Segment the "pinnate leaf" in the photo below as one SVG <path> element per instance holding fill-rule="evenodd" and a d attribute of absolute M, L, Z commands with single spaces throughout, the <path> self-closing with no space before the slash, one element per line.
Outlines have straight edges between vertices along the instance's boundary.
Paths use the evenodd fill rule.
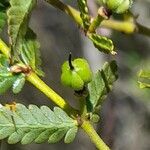
<path fill-rule="evenodd" d="M 39 75 L 43 76 L 44 74 L 41 69 L 40 66 L 41 65 L 40 52 L 39 50 L 40 46 L 39 42 L 37 40 L 36 34 L 29 28 L 28 28 L 27 32 L 23 40 L 23 42 L 21 52 L 21 59 L 23 62 L 24 63 L 32 68 L 35 72 L 36 73 Z"/>
<path fill-rule="evenodd" d="M 28 27 L 29 18 L 32 10 L 36 3 L 36 0 L 10 0 L 10 6 L 11 6 L 8 11 L 8 31 L 10 36 L 10 40 L 12 47 L 12 49 L 17 58 L 20 53 L 21 48 L 22 50 L 22 45 L 23 39 L 26 34 Z"/>
<path fill-rule="evenodd" d="M 55 143 L 59 141 L 65 136 L 65 143 L 69 143 L 73 141 L 77 132 L 77 122 L 71 118 L 61 109 L 57 107 L 55 107 L 53 112 L 50 108 L 46 106 L 38 107 L 34 105 L 29 105 L 29 107 L 28 108 L 21 104 L 15 104 L 15 110 L 11 110 L 7 107 L 3 106 L 0 109 L 0 140 L 5 139 L 3 138 L 8 138 L 8 143 L 13 144 L 20 142 L 23 144 L 29 144 L 33 142 L 38 143 L 42 143 L 46 141 L 50 143 Z"/>
<path fill-rule="evenodd" d="M 92 80 L 88 85 L 89 95 L 87 98 L 87 106 L 90 112 L 91 111 L 95 111 L 96 107 L 100 105 L 102 105 L 101 104 L 103 100 L 110 91 L 111 91 L 113 83 L 117 80 L 118 77 L 117 72 L 117 66 L 115 61 L 113 61 L 109 63 L 107 62 L 105 63 L 102 69 L 97 72 L 94 76 Z"/>
<path fill-rule="evenodd" d="M 114 50 L 114 46 L 112 41 L 106 37 L 93 33 L 89 33 L 88 35 L 89 39 L 93 42 L 94 46 L 100 51 L 108 54 L 111 53 L 113 55 L 117 54 L 116 53 Z"/>
<path fill-rule="evenodd" d="M 16 61 L 22 62 L 27 65 L 31 67 L 37 74 L 42 76 L 43 74 L 40 67 L 41 62 L 39 48 L 40 46 L 38 42 L 35 34 L 28 26 L 28 24 L 32 10 L 34 7 L 36 3 L 36 0 L 10 0 L 10 4 L 11 6 L 8 11 L 8 31 L 10 36 L 10 40 L 13 52 L 13 60 L 18 60 Z"/>

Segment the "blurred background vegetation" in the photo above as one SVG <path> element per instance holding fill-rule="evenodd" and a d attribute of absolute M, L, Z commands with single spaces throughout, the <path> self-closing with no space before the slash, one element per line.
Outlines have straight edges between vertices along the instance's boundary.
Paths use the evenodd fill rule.
<path fill-rule="evenodd" d="M 137 72 L 142 68 L 150 68 L 150 38 L 145 36 L 136 34 L 132 35 L 128 35 L 107 29 L 101 29 L 97 31 L 104 35 L 110 36 L 114 42 L 119 54 L 113 58 L 101 53 L 95 49 L 92 43 L 85 37 L 83 33 L 73 21 L 70 17 L 52 7 L 45 2 L 40 0 L 38 0 L 38 7 L 34 10 L 30 24 L 32 29 L 36 32 L 40 43 L 41 43 L 41 55 L 43 62 L 43 69 L 45 73 L 43 80 L 61 95 L 69 101 L 72 105 L 76 105 L 76 99 L 72 90 L 64 87 L 60 84 L 61 65 L 68 57 L 69 52 L 71 51 L 74 57 L 85 57 L 89 62 L 93 71 L 100 69 L 104 62 L 113 59 L 117 60 L 119 68 L 119 78 L 115 85 L 112 93 L 108 97 L 106 101 L 104 102 L 103 107 L 100 112 L 101 116 L 100 123 L 96 127 L 98 132 L 107 144 L 114 150 L 150 150 L 150 91 L 145 89 L 139 89 L 137 82 Z M 85 136 L 81 130 L 77 136 L 74 142 L 68 145 L 61 142 L 57 144 L 50 145 L 46 143 L 44 144 L 33 144 L 24 146 L 19 144 L 15 145 L 8 145 L 5 140 L 1 142 L 1 150 L 34 150 L 51 149 L 58 150 L 56 149 L 67 150 L 94 150 L 95 148 L 86 135 Z M 36 89 L 27 83 L 22 92 L 18 95 L 14 95 L 10 92 L 0 97 L 2 103 L 4 104 L 13 100 L 17 102 L 25 104 L 47 105 L 53 108 L 53 104 L 41 93 Z M 139 15 L 136 21 L 150 28 L 150 0 L 135 0 L 132 11 L 135 15 Z M 88 0 L 90 12 L 94 16 L 98 7 L 94 0 Z M 76 1 L 66 0 L 65 2 L 75 7 L 77 6 Z M 8 40 L 4 32 L 2 33 L 3 39 Z"/>

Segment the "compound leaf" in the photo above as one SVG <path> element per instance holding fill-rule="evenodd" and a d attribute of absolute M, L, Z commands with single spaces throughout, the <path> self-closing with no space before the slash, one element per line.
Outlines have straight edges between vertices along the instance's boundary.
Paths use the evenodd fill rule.
<path fill-rule="evenodd" d="M 12 49 L 16 59 L 17 59 L 19 54 L 20 54 L 20 50 L 22 49 L 22 45 L 23 39 L 26 34 L 28 27 L 29 18 L 32 10 L 34 7 L 36 3 L 36 0 L 10 0 L 10 7 L 7 14 L 8 14 L 8 30 L 10 37 L 10 42 L 12 46 Z"/>
<path fill-rule="evenodd" d="M 89 39 L 93 42 L 94 46 L 100 51 L 108 54 L 111 53 L 113 55 L 117 54 L 116 53 L 114 50 L 114 46 L 112 40 L 108 39 L 109 38 L 93 33 L 89 33 L 91 34 L 88 34 Z"/>
<path fill-rule="evenodd" d="M 42 143 L 46 141 L 50 143 L 55 143 L 59 141 L 65 136 L 65 142 L 68 143 L 72 142 L 75 137 L 78 128 L 77 126 L 77 122 L 68 116 L 67 115 L 63 110 L 57 107 L 54 108 L 54 111 L 50 110 L 47 106 L 43 106 L 39 108 L 37 106 L 33 105 L 29 105 L 27 109 L 24 105 L 20 104 L 14 104 L 15 108 L 15 110 L 11 110 L 8 106 L 2 106 L 0 109 L 0 139 L 8 138 L 8 143 L 11 144 L 15 144 L 19 142 L 23 144 L 29 144 L 33 142 L 38 143 Z"/>
<path fill-rule="evenodd" d="M 21 52 L 21 59 L 25 64 L 30 66 L 37 74 L 43 76 L 44 74 L 41 69 L 40 66 L 41 65 L 40 52 L 39 50 L 40 46 L 39 41 L 38 43 L 36 35 L 29 27 L 27 31 L 27 32 L 23 40 Z"/>
<path fill-rule="evenodd" d="M 90 112 L 91 111 L 95 111 L 96 107 L 99 105 L 101 105 L 102 101 L 111 90 L 112 88 L 112 84 L 116 81 L 118 77 L 117 72 L 117 66 L 115 61 L 113 61 L 109 63 L 107 62 L 105 63 L 102 69 L 97 72 L 94 76 L 92 80 L 88 85 L 89 95 L 87 98 L 87 106 Z"/>
<path fill-rule="evenodd" d="M 37 41 L 36 35 L 35 34 L 28 26 L 28 24 L 32 10 L 36 4 L 37 0 L 10 0 L 10 4 L 11 6 L 8 11 L 8 31 L 10 36 L 10 40 L 13 53 L 13 60 L 15 60 L 23 63 L 31 67 L 37 74 L 42 76 L 43 74 L 40 67 L 41 63 L 40 54 L 39 49 L 40 45 Z"/>

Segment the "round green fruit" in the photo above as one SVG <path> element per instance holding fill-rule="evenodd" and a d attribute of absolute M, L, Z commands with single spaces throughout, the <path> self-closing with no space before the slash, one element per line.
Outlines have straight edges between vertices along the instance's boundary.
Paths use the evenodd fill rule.
<path fill-rule="evenodd" d="M 85 84 L 89 83 L 92 79 L 92 73 L 88 63 L 85 59 L 79 58 L 76 59 L 70 63 L 68 62 L 70 61 L 67 61 L 63 64 L 61 69 L 62 69 L 61 79 L 61 83 L 65 86 L 69 87 L 75 90 L 75 91 L 79 91 L 83 89 L 85 85 Z"/>

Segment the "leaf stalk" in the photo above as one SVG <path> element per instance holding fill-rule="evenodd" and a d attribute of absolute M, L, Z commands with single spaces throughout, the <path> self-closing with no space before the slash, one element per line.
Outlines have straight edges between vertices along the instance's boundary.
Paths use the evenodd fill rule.
<path fill-rule="evenodd" d="M 98 150 L 110 150 L 110 149 L 104 142 L 97 133 L 89 121 L 83 121 L 83 123 L 81 127 L 87 134 L 90 138 L 93 143 L 94 143 Z"/>

